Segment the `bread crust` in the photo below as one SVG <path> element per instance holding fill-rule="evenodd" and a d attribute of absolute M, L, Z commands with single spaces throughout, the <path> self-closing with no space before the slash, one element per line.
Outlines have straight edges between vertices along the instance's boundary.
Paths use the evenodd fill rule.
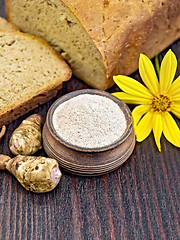
<path fill-rule="evenodd" d="M 105 66 L 107 79 L 108 79 L 108 84 L 105 88 L 112 86 L 112 79 L 113 75 L 122 74 L 128 75 L 134 72 L 138 67 L 138 62 L 140 53 L 143 53 L 152 58 L 158 54 L 175 41 L 180 38 L 180 0 L 155 0 L 151 1 L 147 0 L 142 1 L 132 0 L 127 1 L 123 0 L 117 1 L 112 0 L 86 1 L 81 0 L 77 1 L 67 0 L 61 0 L 72 12 L 77 18 L 89 35 L 101 54 Z M 82 10 L 86 8 L 86 12 Z"/>
<path fill-rule="evenodd" d="M 52 89 L 52 90 L 41 93 L 36 96 L 35 96 L 11 109 L 7 109 L 7 110 L 4 114 L 0 115 L 0 127 L 1 127 L 8 124 L 19 117 L 24 115 L 26 113 L 42 104 L 46 103 L 48 101 L 57 95 L 58 91 L 58 89 Z"/>

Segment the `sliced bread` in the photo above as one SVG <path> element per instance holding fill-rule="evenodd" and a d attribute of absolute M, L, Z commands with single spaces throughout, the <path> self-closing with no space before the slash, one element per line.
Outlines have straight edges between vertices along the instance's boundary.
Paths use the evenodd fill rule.
<path fill-rule="evenodd" d="M 5 19 L 1 17 L 0 18 L 0 31 L 18 31 L 19 29 L 13 24 L 9 22 Z"/>
<path fill-rule="evenodd" d="M 32 109 L 36 107 L 40 104 L 44 103 L 56 95 L 58 90 L 61 88 L 63 82 L 68 80 L 71 76 L 71 71 L 69 67 L 62 58 L 60 58 L 54 50 L 42 39 L 18 32 L 7 32 L 0 32 L 0 104 L 0 126 L 8 123 Z"/>
<path fill-rule="evenodd" d="M 176 40 L 180 37 L 180 0 L 86 0 L 38 0 L 34 1 L 24 0 L 5 0 L 7 17 L 12 22 L 23 31 L 43 38 L 62 53 L 62 55 L 69 63 L 75 75 L 87 83 L 95 88 L 102 89 L 106 89 L 113 85 L 112 75 L 120 74 L 129 75 L 138 68 L 138 62 L 140 53 L 144 53 L 151 58 L 158 54 Z"/>

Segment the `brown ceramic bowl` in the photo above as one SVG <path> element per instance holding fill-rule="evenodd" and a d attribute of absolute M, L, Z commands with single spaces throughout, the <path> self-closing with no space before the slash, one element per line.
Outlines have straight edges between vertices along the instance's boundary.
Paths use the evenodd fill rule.
<path fill-rule="evenodd" d="M 109 93 L 104 91 L 91 89 L 87 89 L 85 90 L 80 90 L 69 93 L 61 97 L 57 100 L 54 103 L 50 108 L 47 115 L 46 121 L 47 127 L 52 137 L 62 144 L 71 149 L 82 152 L 101 152 L 106 151 L 112 149 L 116 147 L 126 140 L 131 132 L 133 131 L 132 128 L 133 128 L 132 123 L 132 116 L 130 111 L 126 104 L 125 104 L 120 100 L 115 97 Z M 104 96 L 114 101 L 120 108 L 123 112 L 125 116 L 127 124 L 126 130 L 125 131 L 121 137 L 116 141 L 109 145 L 103 147 L 95 148 L 86 148 L 73 145 L 66 141 L 61 137 L 58 134 L 55 129 L 53 125 L 53 121 L 52 120 L 54 112 L 59 105 L 68 100 L 81 94 L 93 94 L 101 96 Z"/>

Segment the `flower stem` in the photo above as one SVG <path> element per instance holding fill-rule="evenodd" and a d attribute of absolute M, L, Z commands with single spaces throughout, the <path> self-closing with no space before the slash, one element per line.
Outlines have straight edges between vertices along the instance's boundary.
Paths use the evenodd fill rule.
<path fill-rule="evenodd" d="M 157 73 L 157 74 L 159 78 L 160 69 L 158 56 L 157 54 L 155 57 L 155 66 Z"/>

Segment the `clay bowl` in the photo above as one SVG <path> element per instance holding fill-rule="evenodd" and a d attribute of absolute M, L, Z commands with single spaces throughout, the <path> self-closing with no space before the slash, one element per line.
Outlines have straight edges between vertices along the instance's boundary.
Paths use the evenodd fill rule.
<path fill-rule="evenodd" d="M 108 93 L 104 91 L 91 89 L 86 89 L 72 92 L 65 95 L 56 100 L 49 110 L 46 118 L 46 122 L 43 129 L 43 140 L 44 148 L 48 156 L 52 157 L 59 161 L 60 166 L 65 169 L 65 170 L 78 175 L 93 176 L 104 174 L 112 171 L 117 168 L 128 159 L 132 152 L 134 148 L 135 144 L 135 139 L 132 122 L 132 116 L 130 111 L 126 104 L 125 104 L 120 100 Z M 54 112 L 59 105 L 68 100 L 81 94 L 94 94 L 107 97 L 114 101 L 120 107 L 124 114 L 126 119 L 127 125 L 126 129 L 121 137 L 115 142 L 111 144 L 104 147 L 96 148 L 85 148 L 70 144 L 60 137 L 57 133 L 53 125 L 53 121 L 52 120 Z"/>

